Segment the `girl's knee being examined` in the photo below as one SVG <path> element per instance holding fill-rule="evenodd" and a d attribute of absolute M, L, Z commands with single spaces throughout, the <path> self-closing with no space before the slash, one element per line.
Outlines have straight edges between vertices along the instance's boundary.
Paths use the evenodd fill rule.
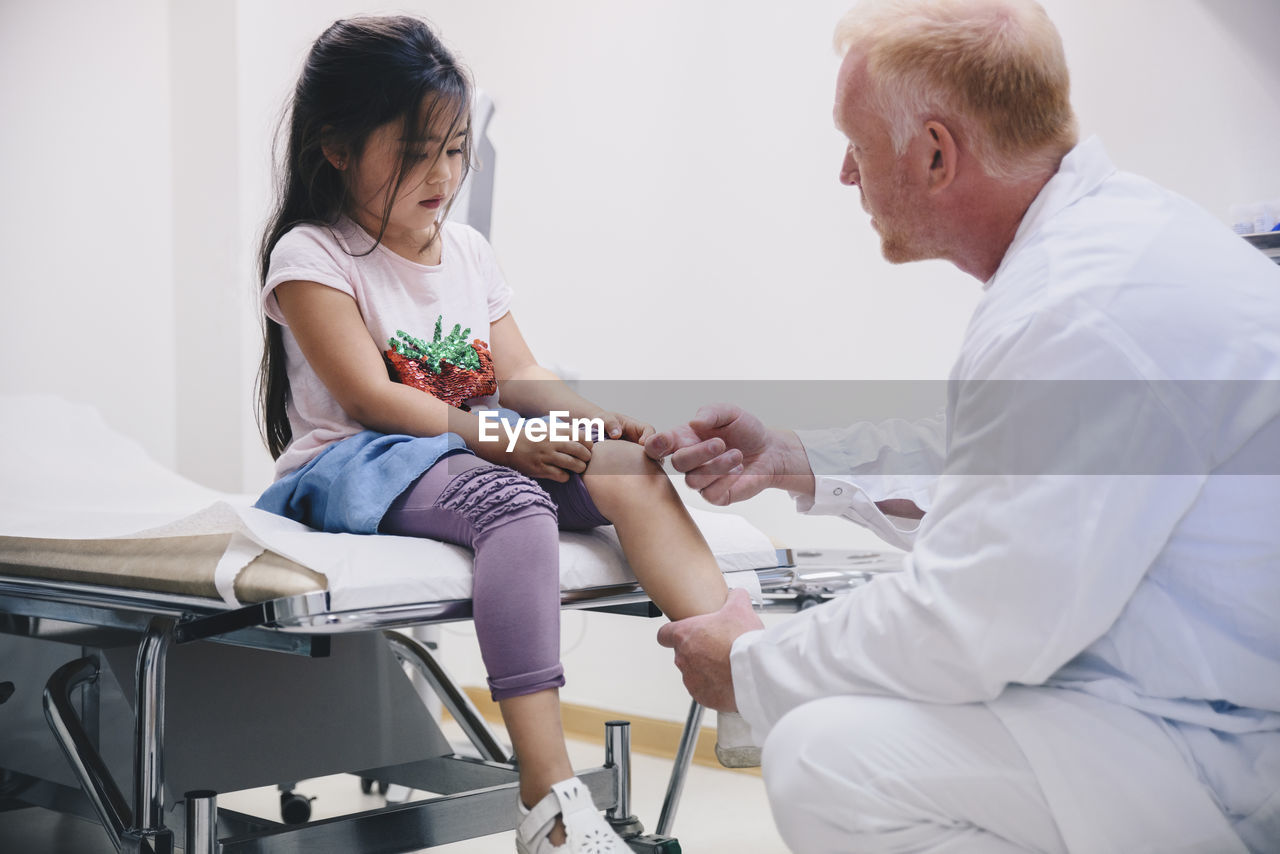
<path fill-rule="evenodd" d="M 634 442 L 624 442 L 620 439 L 606 439 L 602 442 L 596 442 L 591 451 L 591 459 L 582 477 L 590 485 L 592 480 L 601 481 L 608 479 L 619 481 L 618 488 L 624 483 L 632 489 L 663 487 L 667 482 L 667 475 L 659 464 L 645 455 L 644 447 Z"/>
<path fill-rule="evenodd" d="M 606 440 L 593 446 L 591 460 L 583 478 L 592 498 L 605 514 L 610 515 L 605 505 L 621 509 L 635 502 L 651 502 L 657 494 L 671 489 L 669 480 L 659 464 L 647 457 L 642 446 L 628 441 Z"/>

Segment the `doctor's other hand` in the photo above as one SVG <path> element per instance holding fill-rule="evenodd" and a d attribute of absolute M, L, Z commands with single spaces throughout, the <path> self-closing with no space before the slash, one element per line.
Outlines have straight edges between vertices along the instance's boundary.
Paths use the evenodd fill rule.
<path fill-rule="evenodd" d="M 734 641 L 744 633 L 764 628 L 763 624 L 752 608 L 749 594 L 741 589 L 731 590 L 725 603 L 718 611 L 665 624 L 659 630 L 657 637 L 659 644 L 675 650 L 675 663 L 682 673 L 684 683 L 692 698 L 704 706 L 719 711 L 737 711 L 730 665 L 730 654 Z"/>
<path fill-rule="evenodd" d="M 685 474 L 685 482 L 711 504 L 723 506 L 752 497 L 767 488 L 775 487 L 812 495 L 814 487 L 813 475 L 802 445 L 792 431 L 770 430 L 755 416 L 732 404 L 716 404 L 700 408 L 690 423 L 653 435 L 645 444 L 647 455 L 658 461 L 670 456 L 674 470 Z"/>

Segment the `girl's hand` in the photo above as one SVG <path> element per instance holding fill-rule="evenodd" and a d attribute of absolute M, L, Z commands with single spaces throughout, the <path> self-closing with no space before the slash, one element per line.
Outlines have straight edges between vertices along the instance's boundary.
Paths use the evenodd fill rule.
<path fill-rule="evenodd" d="M 621 413 L 611 412 L 604 412 L 599 415 L 604 421 L 606 438 L 623 440 L 643 444 L 657 432 L 653 426 Z"/>
<path fill-rule="evenodd" d="M 531 478 L 543 478 L 561 482 L 567 481 L 571 473 L 584 473 L 591 456 L 591 442 L 532 440 L 522 432 L 516 440 L 515 447 L 509 452 L 503 451 L 501 459 L 491 460 L 508 466 Z"/>

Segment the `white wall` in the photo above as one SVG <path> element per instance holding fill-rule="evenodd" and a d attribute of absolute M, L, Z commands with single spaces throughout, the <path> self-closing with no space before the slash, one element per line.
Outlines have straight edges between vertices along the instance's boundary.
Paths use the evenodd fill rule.
<path fill-rule="evenodd" d="M 835 60 L 829 38 L 846 0 L 793 3 L 729 0 L 558 0 L 554 2 L 405 0 L 399 8 L 431 18 L 498 105 L 491 133 L 498 151 L 493 241 L 517 296 L 514 311 L 542 360 L 591 381 L 671 381 L 687 377 L 755 383 L 793 378 L 936 379 L 944 377 L 980 288 L 940 262 L 893 268 L 882 261 L 855 192 L 836 183 L 842 144 L 830 118 Z M 268 204 L 270 135 L 308 43 L 335 17 L 385 9 L 336 0 L 42 2 L 0 3 L 1 159 L 7 191 L 0 240 L 5 259 L 0 391 L 51 389 L 100 405 L 110 420 L 188 475 L 223 488 L 256 492 L 270 479 L 270 465 L 251 420 L 250 383 L 259 345 L 253 305 L 253 248 Z M 1231 203 L 1280 196 L 1275 140 L 1280 138 L 1280 4 L 1270 0 L 1044 0 L 1065 38 L 1083 132 L 1101 134 L 1116 162 L 1190 196 L 1224 220 Z M 650 645 L 655 623 L 566 614 L 567 699 L 678 719 L 685 708 L 667 653 Z M 785 498 L 771 495 L 737 508 L 786 543 L 866 546 L 868 538 L 840 522 L 795 518 Z M 479 682 L 469 641 L 449 644 L 451 666 Z M 624 682 L 611 674 L 620 648 L 630 651 L 633 675 Z M 808 345 L 795 365 L 794 341 Z"/>
<path fill-rule="evenodd" d="M 145 442 L 160 461 L 175 465 L 175 341 L 172 271 L 168 15 L 165 0 L 42 2 L 0 2 L 0 171 L 3 199 L 0 216 L 0 366 L 0 392 L 51 392 L 98 405 L 109 423 Z"/>
<path fill-rule="evenodd" d="M 242 170 L 238 151 L 240 122 L 239 47 L 236 3 L 183 1 L 170 3 L 173 176 L 174 327 L 179 331 L 176 396 L 178 467 L 185 476 L 221 490 L 240 491 L 244 480 L 240 460 L 262 443 L 245 435 L 247 405 L 246 384 L 252 376 L 252 361 L 245 351 L 258 345 L 248 246 L 241 224 Z"/>

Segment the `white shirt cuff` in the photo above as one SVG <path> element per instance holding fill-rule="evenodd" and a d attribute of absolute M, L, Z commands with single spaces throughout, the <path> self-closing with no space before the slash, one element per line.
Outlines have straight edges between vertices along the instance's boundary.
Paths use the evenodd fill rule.
<path fill-rule="evenodd" d="M 751 727 L 754 743 L 762 746 L 770 728 L 768 720 L 759 698 L 759 690 L 750 666 L 748 649 L 764 637 L 764 629 L 744 633 L 737 638 L 731 648 L 730 661 L 735 700 L 739 712 Z"/>
<path fill-rule="evenodd" d="M 797 511 L 807 515 L 834 515 L 842 517 L 868 528 L 889 544 L 910 551 L 921 521 L 888 516 L 880 510 L 864 488 L 849 478 L 829 477 L 815 477 L 815 496 L 791 493 L 795 499 Z"/>

